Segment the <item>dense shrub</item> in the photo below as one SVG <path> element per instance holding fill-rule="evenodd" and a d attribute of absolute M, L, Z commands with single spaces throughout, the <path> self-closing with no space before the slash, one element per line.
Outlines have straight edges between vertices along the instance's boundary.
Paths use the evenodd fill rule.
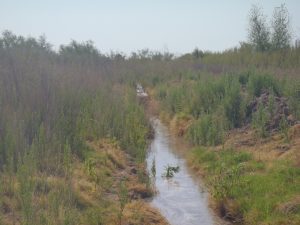
<path fill-rule="evenodd" d="M 271 90 L 273 91 L 275 95 L 280 96 L 282 93 L 282 89 L 280 86 L 279 81 L 274 78 L 274 77 L 270 75 L 253 74 L 249 77 L 248 90 L 253 96 L 260 96 L 263 92 L 264 91 Z"/>
<path fill-rule="evenodd" d="M 240 86 L 236 79 L 232 79 L 232 80 L 227 82 L 225 96 L 223 102 L 224 106 L 225 114 L 229 122 L 231 123 L 232 127 L 239 127 L 243 123 L 245 111 L 245 104 L 241 94 Z"/>
<path fill-rule="evenodd" d="M 224 139 L 224 135 L 226 124 L 223 117 L 215 115 L 214 116 L 207 114 L 206 115 L 202 115 L 199 119 L 192 124 L 189 129 L 187 135 L 188 140 L 193 144 L 196 145 L 217 145 L 223 143 Z"/>
<path fill-rule="evenodd" d="M 261 104 L 260 103 L 257 112 L 254 113 L 252 121 L 252 125 L 254 129 L 256 129 L 257 132 L 260 137 L 267 137 L 269 134 L 267 130 L 267 124 L 269 119 L 269 115 L 266 108 Z"/>
<path fill-rule="evenodd" d="M 103 138 L 109 138 L 114 140 L 137 161 L 144 161 L 146 151 L 148 124 L 143 111 L 143 106 L 137 102 L 135 90 L 128 84 L 132 79 L 124 80 L 122 70 L 115 70 L 115 65 L 120 62 L 116 60 L 114 65 L 110 64 L 113 59 L 103 56 L 90 42 L 84 43 L 71 42 L 71 44 L 61 47 L 59 52 L 53 51 L 48 43 L 43 39 L 25 38 L 6 31 L 0 39 L 0 187 L 0 209 L 3 197 L 9 193 L 9 200 L 16 203 L 9 208 L 21 224 L 55 224 L 77 224 L 80 216 L 79 208 L 70 178 L 72 171 L 72 165 L 79 160 L 83 161 L 87 155 L 88 149 L 87 141 Z M 39 201 L 39 195 L 42 189 L 37 181 L 41 177 L 56 177 L 58 181 L 54 181 L 51 187 L 43 196 L 43 201 Z M 0 224 L 3 212 L 0 210 Z"/>

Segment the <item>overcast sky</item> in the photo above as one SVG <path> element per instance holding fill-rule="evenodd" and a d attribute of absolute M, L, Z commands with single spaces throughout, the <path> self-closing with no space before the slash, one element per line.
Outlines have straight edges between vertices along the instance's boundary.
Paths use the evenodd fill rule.
<path fill-rule="evenodd" d="M 240 41 L 247 41 L 248 14 L 252 4 L 260 3 L 270 20 L 273 8 L 285 2 L 291 16 L 294 38 L 300 37 L 300 0 L 265 0 L 261 1 L 241 0 L 156 0 L 42 0 L 0 0 L 0 31 L 9 30 L 20 35 L 37 37 L 44 33 L 48 41 L 57 46 L 68 43 L 73 39 L 79 41 L 92 40 L 103 53 L 112 50 L 127 53 L 145 48 L 162 51 L 167 50 L 178 54 L 190 52 L 196 47 L 203 50 L 221 51 L 238 45 Z"/>

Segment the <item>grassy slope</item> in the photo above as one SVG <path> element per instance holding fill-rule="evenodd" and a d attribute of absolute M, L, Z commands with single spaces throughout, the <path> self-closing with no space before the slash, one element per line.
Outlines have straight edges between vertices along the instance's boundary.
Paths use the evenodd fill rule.
<path fill-rule="evenodd" d="M 270 146 L 274 143 L 272 140 L 264 144 L 265 152 L 260 149 L 263 145 L 258 144 L 254 147 L 240 146 L 233 149 L 227 146 L 223 149 L 221 146 L 214 148 L 196 147 L 189 155 L 190 164 L 197 170 L 201 172 L 207 183 L 215 200 L 215 206 L 218 212 L 229 219 L 238 223 L 251 224 L 299 224 L 300 220 L 300 168 L 296 164 L 296 159 L 290 156 L 299 155 L 299 142 L 300 134 L 292 139 L 294 154 L 285 153 L 270 157 L 260 157 L 260 153 L 265 154 L 269 154 L 266 151 L 277 151 Z M 233 136 L 234 139 L 239 141 L 238 136 Z M 283 142 L 282 138 L 277 142 Z"/>
<path fill-rule="evenodd" d="M 40 173 L 36 174 L 31 174 L 30 179 L 34 179 L 36 183 L 33 193 L 29 198 L 34 199 L 34 204 L 27 209 L 35 212 L 29 213 L 32 218 L 29 218 L 30 224 L 75 224 L 146 224 L 167 224 L 163 217 L 160 216 L 159 212 L 152 208 L 141 199 L 151 195 L 151 190 L 145 183 L 140 181 L 136 173 L 142 170 L 143 164 L 137 164 L 118 147 L 117 143 L 108 139 L 101 140 L 88 143 L 89 149 L 86 153 L 85 162 L 73 158 L 74 163 L 70 164 L 68 177 L 52 176 L 44 176 Z M 24 215 L 22 215 L 21 207 L 22 203 L 17 193 L 21 192 L 20 183 L 16 182 L 14 176 L 13 178 L 11 189 L 5 191 L 5 196 L 2 203 L 1 224 L 17 224 L 24 223 Z M 10 182 L 8 178 L 2 181 Z M 3 185 L 2 187 L 9 187 L 9 185 Z"/>

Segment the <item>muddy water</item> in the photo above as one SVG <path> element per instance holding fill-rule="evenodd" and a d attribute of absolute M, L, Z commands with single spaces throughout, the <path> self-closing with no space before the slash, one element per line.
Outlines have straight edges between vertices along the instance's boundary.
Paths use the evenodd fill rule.
<path fill-rule="evenodd" d="M 172 225 L 207 225 L 214 224 L 214 222 L 212 214 L 208 207 L 207 194 L 199 185 L 199 181 L 197 182 L 189 171 L 186 165 L 185 160 L 180 152 L 177 148 L 172 140 L 172 137 L 169 133 L 167 128 L 157 119 L 152 119 L 152 123 L 155 130 L 155 137 L 151 144 L 147 158 L 147 167 L 149 174 L 152 174 L 152 181 L 158 193 L 153 197 L 151 204 L 155 207 L 159 209 L 169 222 Z M 165 167 L 168 165 L 173 166 L 179 166 L 179 172 L 175 173 L 172 178 L 166 178 L 164 175 L 166 171 Z M 153 160 L 155 163 L 156 173 L 152 172 Z"/>

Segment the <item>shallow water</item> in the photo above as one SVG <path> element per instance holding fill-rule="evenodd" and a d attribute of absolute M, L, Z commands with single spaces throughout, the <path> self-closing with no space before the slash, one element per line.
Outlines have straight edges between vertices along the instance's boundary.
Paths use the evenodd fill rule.
<path fill-rule="evenodd" d="M 214 224 L 213 215 L 208 207 L 207 194 L 199 185 L 199 181 L 196 181 L 186 166 L 185 160 L 174 142 L 167 128 L 157 119 L 152 119 L 152 123 L 155 130 L 155 136 L 151 144 L 147 158 L 147 167 L 149 174 L 152 174 L 152 181 L 158 193 L 154 197 L 151 202 L 153 206 L 159 209 L 171 225 L 207 225 Z M 175 166 L 179 166 L 179 172 L 175 173 L 173 177 L 167 179 L 164 175 L 166 165 Z M 155 177 L 151 171 L 153 160 L 155 161 L 156 172 Z"/>

